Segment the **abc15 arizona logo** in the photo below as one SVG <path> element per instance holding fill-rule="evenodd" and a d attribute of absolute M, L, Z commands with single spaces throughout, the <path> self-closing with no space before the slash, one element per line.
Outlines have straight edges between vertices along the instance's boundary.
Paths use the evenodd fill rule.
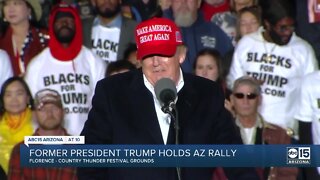
<path fill-rule="evenodd" d="M 287 147 L 287 164 L 311 164 L 311 151 L 310 147 Z"/>

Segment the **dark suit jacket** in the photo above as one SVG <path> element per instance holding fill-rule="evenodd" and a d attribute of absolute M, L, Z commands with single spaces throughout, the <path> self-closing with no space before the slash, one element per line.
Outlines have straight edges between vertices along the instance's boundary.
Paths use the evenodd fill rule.
<path fill-rule="evenodd" d="M 119 43 L 118 47 L 117 60 L 123 59 L 124 53 L 130 43 L 134 43 L 135 45 L 135 28 L 137 24 L 138 23 L 133 20 L 122 16 L 122 23 L 120 35 Z M 85 19 L 82 21 L 83 31 L 83 43 L 87 48 L 91 49 L 92 47 L 92 42 L 91 37 L 92 29 L 94 18 L 87 18 L 89 19 Z"/>
<path fill-rule="evenodd" d="M 85 142 L 88 144 L 164 144 L 161 134 L 153 99 L 151 92 L 145 87 L 141 70 L 135 70 L 130 72 L 110 77 L 102 80 L 97 84 L 95 94 L 93 98 L 93 106 L 90 112 L 81 135 L 85 135 Z M 221 88 L 215 83 L 203 78 L 188 74 L 184 74 L 184 86 L 178 94 L 177 109 L 178 109 L 180 126 L 180 135 L 179 140 L 181 144 L 225 144 L 242 143 L 240 135 L 236 128 L 233 120 L 224 107 L 224 96 Z M 112 179 L 116 180 L 129 179 L 133 179 L 172 180 L 176 179 L 175 168 L 124 168 L 94 169 L 78 168 L 79 179 Z M 182 180 L 195 180 L 193 179 L 209 180 L 212 176 L 213 168 L 182 168 Z M 226 173 L 229 179 L 254 179 L 258 177 L 248 173 L 241 174 L 245 169 L 226 168 Z M 169 130 L 168 142 L 174 143 L 173 128 Z"/>

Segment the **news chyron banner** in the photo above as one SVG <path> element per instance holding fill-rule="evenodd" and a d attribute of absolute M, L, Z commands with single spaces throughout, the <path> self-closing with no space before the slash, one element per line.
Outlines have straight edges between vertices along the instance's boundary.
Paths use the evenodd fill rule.
<path fill-rule="evenodd" d="M 92 145 L 84 144 L 84 137 L 80 136 L 29 136 L 25 138 L 25 143 L 20 146 L 21 167 L 26 167 L 267 167 L 271 166 L 280 167 L 316 167 L 320 166 L 320 146 L 292 145 Z"/>

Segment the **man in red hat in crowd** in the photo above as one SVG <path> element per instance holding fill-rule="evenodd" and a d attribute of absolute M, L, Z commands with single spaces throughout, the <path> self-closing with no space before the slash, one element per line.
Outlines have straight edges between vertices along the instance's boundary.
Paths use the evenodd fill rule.
<path fill-rule="evenodd" d="M 171 20 L 163 18 L 153 18 L 139 24 L 136 29 L 137 55 L 142 64 L 142 69 L 135 70 L 108 78 L 98 82 L 92 102 L 92 107 L 81 135 L 85 136 L 85 143 L 90 144 L 203 144 L 242 144 L 241 138 L 230 115 L 224 108 L 224 95 L 219 85 L 212 81 L 182 72 L 180 65 L 185 60 L 187 48 L 182 43 L 180 30 Z M 194 179 L 209 180 L 212 176 L 213 168 L 182 168 L 178 171 L 174 168 L 78 168 L 78 179 L 112 179 L 116 180 L 133 179 L 173 180 L 178 179 L 188 180 Z M 158 100 L 155 90 L 159 80 L 163 83 L 163 78 L 169 78 L 177 92 L 177 96 L 174 100 L 179 116 L 178 121 L 172 119 L 170 115 L 163 110 L 164 105 L 162 100 Z M 253 170 L 238 168 L 228 168 L 226 172 L 229 179 L 253 179 L 258 178 Z M 179 131 L 175 130 L 173 123 L 180 124 Z M 174 133 L 179 133 L 177 139 Z"/>

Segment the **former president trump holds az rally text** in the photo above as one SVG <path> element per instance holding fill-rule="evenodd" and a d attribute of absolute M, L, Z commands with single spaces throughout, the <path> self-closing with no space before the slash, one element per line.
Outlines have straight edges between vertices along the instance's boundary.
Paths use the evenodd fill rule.
<path fill-rule="evenodd" d="M 216 83 L 206 79 L 182 72 L 180 65 L 185 59 L 187 49 L 183 44 L 178 27 L 170 20 L 163 18 L 152 18 L 139 24 L 136 28 L 137 56 L 142 64 L 142 68 L 107 78 L 98 82 L 92 103 L 92 107 L 81 135 L 85 136 L 85 143 L 90 144 L 184 144 L 242 144 L 241 138 L 235 127 L 233 120 L 224 107 L 224 96 L 221 88 Z M 163 167 L 159 168 L 78 168 L 78 179 L 102 179 L 121 180 L 125 179 L 144 180 L 173 180 L 177 179 L 190 180 L 198 179 L 203 180 L 211 180 L 214 168 L 182 168 Z M 225 168 L 225 173 L 229 179 L 259 179 L 251 168 Z M 167 97 L 161 98 L 161 93 L 168 95 L 164 90 L 169 89 L 169 101 L 165 102 Z M 168 114 L 163 107 L 163 103 L 169 103 Z M 175 119 L 170 114 L 179 113 L 179 118 Z M 175 123 L 179 123 L 179 130 L 174 128 Z M 154 92 L 158 85 L 160 94 Z M 174 88 L 170 87 L 171 80 Z"/>

